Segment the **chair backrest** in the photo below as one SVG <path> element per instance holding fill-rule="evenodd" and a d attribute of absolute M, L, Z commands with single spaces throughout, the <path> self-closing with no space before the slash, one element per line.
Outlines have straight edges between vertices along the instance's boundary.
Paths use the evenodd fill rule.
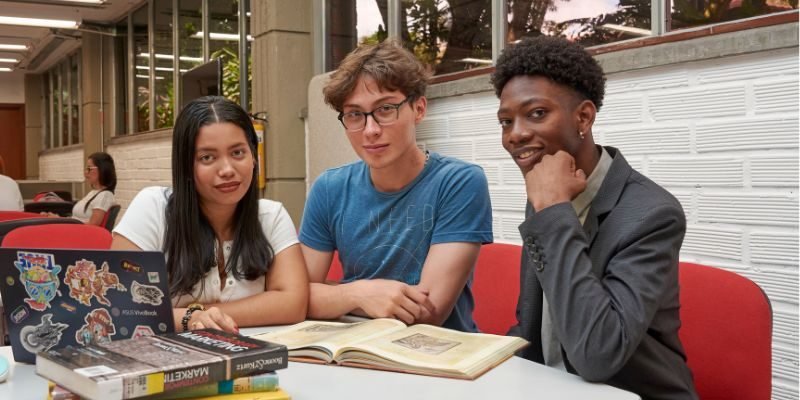
<path fill-rule="evenodd" d="M 481 332 L 503 335 L 516 323 L 515 311 L 519 293 L 521 246 L 510 244 L 492 243 L 481 247 L 474 274 L 472 286 L 472 291 L 475 301 L 475 307 L 473 317 Z"/>
<path fill-rule="evenodd" d="M 115 221 L 120 211 L 121 206 L 117 204 L 113 204 L 108 210 L 105 214 L 104 218 L 100 225 L 110 232 L 114 229 Z"/>
<path fill-rule="evenodd" d="M 8 233 L 15 229 L 26 226 L 50 224 L 82 224 L 80 221 L 72 218 L 53 218 L 43 217 L 40 215 L 36 215 L 36 218 L 24 218 L 4 221 L 0 221 L 0 244 Z"/>
<path fill-rule="evenodd" d="M 769 400 L 771 395 L 771 371 L 772 311 L 768 298 L 758 285 L 745 277 L 722 269 L 682 262 L 679 268 L 681 315 L 682 324 L 679 334 L 687 356 L 687 363 L 692 372 L 699 397 L 704 399 Z"/>
<path fill-rule="evenodd" d="M 41 214 L 29 212 L 19 211 L 0 211 L 0 221 L 7 221 L 21 219 L 40 218 L 44 217 Z"/>
<path fill-rule="evenodd" d="M 19 227 L 8 232 L 2 240 L 2 247 L 45 248 L 84 249 L 110 249 L 112 238 L 111 233 L 103 227 L 82 224 L 50 224 L 34 225 Z"/>
<path fill-rule="evenodd" d="M 334 251 L 332 260 L 331 265 L 326 278 L 327 281 L 338 282 L 343 278 L 343 268 L 340 262 L 339 258 L 338 251 Z"/>

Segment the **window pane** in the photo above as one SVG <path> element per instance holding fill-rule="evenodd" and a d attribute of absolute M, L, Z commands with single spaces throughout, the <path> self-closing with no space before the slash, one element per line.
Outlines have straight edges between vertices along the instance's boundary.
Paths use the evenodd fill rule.
<path fill-rule="evenodd" d="M 551 35 L 562 36 L 588 47 L 651 35 L 651 1 L 647 0 L 542 0 L 524 1 L 508 0 L 508 42 L 519 40 L 526 36 Z"/>
<path fill-rule="evenodd" d="M 80 121 L 80 109 L 81 103 L 79 94 L 79 69 L 78 64 L 80 56 L 76 55 L 69 58 L 70 68 L 71 72 L 70 77 L 70 96 L 72 101 L 72 105 L 70 110 L 71 116 L 71 144 L 76 144 L 81 142 Z"/>
<path fill-rule="evenodd" d="M 799 3 L 795 0 L 770 0 L 748 1 L 737 0 L 729 1 L 687 0 L 673 0 L 671 6 L 671 22 L 670 30 L 675 30 L 747 18 L 779 12 L 797 9 Z"/>
<path fill-rule="evenodd" d="M 116 62 L 114 74 L 116 85 L 116 92 L 114 108 L 115 112 L 114 119 L 114 132 L 118 135 L 124 135 L 128 133 L 128 94 L 130 89 L 128 85 L 128 69 L 129 71 L 128 55 L 127 17 L 122 19 L 117 25 L 117 35 L 114 39 L 114 49 Z"/>
<path fill-rule="evenodd" d="M 325 71 L 331 71 L 336 69 L 343 58 L 356 47 L 356 39 L 354 30 L 356 17 L 355 16 L 355 0 L 332 0 L 324 2 L 326 9 L 324 14 L 327 21 L 326 27 L 325 38 L 327 45 L 324 56 Z"/>
<path fill-rule="evenodd" d="M 202 48 L 202 35 L 198 35 L 202 30 L 202 4 L 201 0 L 179 0 L 179 68 L 182 73 L 198 65 L 202 64 L 203 59 Z"/>
<path fill-rule="evenodd" d="M 148 36 L 147 5 L 134 12 L 132 16 L 134 48 L 135 60 L 135 72 L 134 87 L 136 91 L 135 99 L 136 103 L 136 118 L 134 126 L 134 132 L 149 131 L 149 120 L 150 116 L 149 103 L 149 57 L 137 57 L 141 54 L 149 54 L 148 45 Z"/>
<path fill-rule="evenodd" d="M 239 67 L 238 46 L 239 42 L 238 31 L 238 0 L 220 0 L 208 3 L 210 18 L 209 22 L 210 38 L 209 49 L 210 59 L 220 58 L 222 62 L 223 75 L 222 80 L 222 96 L 240 104 L 239 77 Z"/>
<path fill-rule="evenodd" d="M 404 43 L 411 50 L 438 75 L 491 65 L 491 0 L 402 0 L 401 30 Z"/>
<path fill-rule="evenodd" d="M 156 129 L 173 126 L 174 85 L 173 72 L 174 72 L 173 63 L 172 26 L 172 8 L 171 1 L 155 2 L 154 50 L 155 62 L 156 69 L 155 74 L 155 107 Z M 143 54 L 144 58 L 149 55 Z"/>
<path fill-rule="evenodd" d="M 246 100 L 246 111 L 253 112 L 252 105 L 252 86 L 252 72 L 253 68 L 252 61 L 252 43 L 249 39 L 247 42 L 247 52 L 246 50 L 248 64 L 247 65 L 247 73 L 248 71 L 247 80 L 247 93 L 248 97 Z M 251 24 L 250 1 L 245 1 L 246 15 L 246 31 L 250 36 L 251 30 Z"/>

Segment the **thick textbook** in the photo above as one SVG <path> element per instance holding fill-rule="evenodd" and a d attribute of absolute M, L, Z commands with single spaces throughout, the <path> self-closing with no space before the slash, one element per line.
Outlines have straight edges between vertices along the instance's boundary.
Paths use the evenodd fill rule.
<path fill-rule="evenodd" d="M 528 342 L 522 338 L 476 333 L 467 333 L 429 325 L 416 325 L 408 326 L 394 319 L 376 319 L 363 322 L 349 323 L 314 321 L 305 321 L 285 329 L 254 336 L 255 338 L 283 344 L 289 349 L 290 359 L 294 361 L 317 362 L 444 377 L 466 379 L 474 379 L 509 358 L 518 350 L 526 346 Z"/>
<path fill-rule="evenodd" d="M 38 374 L 81 396 L 96 399 L 129 399 L 195 385 L 205 384 L 273 371 L 287 366 L 287 348 L 282 345 L 211 329 L 205 329 L 157 336 L 149 336 L 81 347 L 69 346 L 37 354 L 36 369 Z"/>

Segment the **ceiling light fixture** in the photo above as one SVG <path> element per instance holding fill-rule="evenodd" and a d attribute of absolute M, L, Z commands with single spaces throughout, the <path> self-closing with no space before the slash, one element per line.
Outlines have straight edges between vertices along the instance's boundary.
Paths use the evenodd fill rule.
<path fill-rule="evenodd" d="M 63 1 L 81 3 L 96 4 L 101 5 L 107 2 L 107 0 L 60 0 Z"/>
<path fill-rule="evenodd" d="M 179 60 L 183 61 L 192 62 L 201 62 L 203 61 L 202 57 L 179 56 Z M 161 59 L 170 60 L 174 59 L 172 55 L 164 54 L 160 54 L 156 53 L 154 55 L 156 59 Z M 138 57 L 149 58 L 149 53 L 141 53 L 136 56 Z"/>
<path fill-rule="evenodd" d="M 238 41 L 239 39 L 239 34 L 233 34 L 219 33 L 211 32 L 208 37 L 212 40 L 217 40 Z M 203 37 L 203 31 L 198 31 L 191 37 L 202 39 Z M 251 35 L 247 35 L 247 41 L 253 41 L 253 37 Z"/>
<path fill-rule="evenodd" d="M 604 24 L 599 26 L 602 28 L 624 32 L 639 36 L 649 36 L 653 33 L 649 30 L 616 24 Z"/>
<path fill-rule="evenodd" d="M 161 67 L 155 67 L 154 69 L 157 71 L 170 72 L 174 71 L 173 68 Z M 138 65 L 134 67 L 139 70 L 149 70 L 149 66 L 140 66 Z M 180 72 L 186 72 L 189 70 L 187 69 L 179 69 Z"/>
<path fill-rule="evenodd" d="M 0 25 L 10 25 L 29 26 L 51 28 L 76 29 L 80 25 L 80 21 L 48 19 L 32 18 L 14 17 L 8 16 L 0 16 Z"/>
<path fill-rule="evenodd" d="M 4 67 L 0 67 L 0 72 L 11 72 L 12 70 L 12 68 Z"/>
<path fill-rule="evenodd" d="M 0 58 L 0 63 L 15 63 L 19 62 L 19 60 L 14 58 Z"/>
<path fill-rule="evenodd" d="M 0 50 L 27 50 L 28 46 L 27 45 L 15 44 L 0 44 Z"/>

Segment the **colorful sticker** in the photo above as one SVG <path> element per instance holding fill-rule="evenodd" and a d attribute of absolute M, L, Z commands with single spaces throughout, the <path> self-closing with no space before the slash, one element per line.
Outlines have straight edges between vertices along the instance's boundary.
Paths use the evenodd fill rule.
<path fill-rule="evenodd" d="M 20 331 L 20 341 L 25 349 L 32 353 L 36 353 L 40 351 L 46 351 L 59 343 L 62 335 L 62 331 L 69 326 L 63 323 L 53 323 L 51 320 L 53 314 L 43 314 L 40 325 L 31 325 L 23 327 Z"/>
<path fill-rule="evenodd" d="M 134 280 L 131 285 L 131 292 L 133 301 L 140 304 L 144 303 L 156 306 L 161 305 L 164 294 L 159 287 L 141 284 Z"/>
<path fill-rule="evenodd" d="M 23 306 L 25 305 L 20 305 L 15 309 L 11 312 L 10 317 L 13 322 L 17 324 L 21 322 L 27 318 L 30 314 L 28 310 Z"/>
<path fill-rule="evenodd" d="M 126 260 L 123 260 L 121 264 L 123 270 L 130 272 L 136 273 L 140 273 L 142 268 L 142 267 L 136 264 Z"/>
<path fill-rule="evenodd" d="M 51 307 L 50 302 L 57 294 L 60 295 L 58 288 L 60 283 L 57 275 L 61 270 L 61 266 L 55 264 L 53 255 L 44 253 L 29 252 L 17 251 L 18 261 L 13 262 L 15 266 L 20 272 L 19 280 L 22 282 L 29 297 L 23 300 L 34 310 L 41 311 Z"/>
<path fill-rule="evenodd" d="M 9 286 L 13 286 L 15 282 L 13 276 L 7 276 L 6 279 L 6 284 Z"/>
<path fill-rule="evenodd" d="M 87 306 L 91 306 L 91 300 L 94 296 L 99 303 L 108 306 L 112 303 L 105 296 L 109 289 L 115 289 L 119 291 L 126 291 L 125 287 L 121 284 L 117 274 L 109 272 L 109 267 L 107 262 L 103 263 L 101 269 L 97 270 L 95 263 L 91 261 L 83 259 L 75 262 L 75 265 L 68 265 L 64 279 L 64 283 L 70 288 L 69 296 L 81 303 Z"/>
<path fill-rule="evenodd" d="M 134 330 L 134 332 L 132 336 L 133 339 L 146 336 L 152 336 L 155 334 L 152 329 L 148 326 L 144 325 L 137 325 Z"/>
<path fill-rule="evenodd" d="M 111 342 L 111 336 L 116 335 L 116 329 L 111 317 L 106 309 L 95 309 L 85 316 L 85 323 L 75 334 L 75 338 L 77 342 L 84 345 L 93 344 L 105 344 Z"/>
<path fill-rule="evenodd" d="M 73 305 L 65 302 L 61 302 L 60 305 L 62 308 L 70 312 L 74 312 L 73 313 L 76 311 L 76 306 Z"/>
<path fill-rule="evenodd" d="M 149 283 L 159 283 L 160 281 L 159 273 L 157 272 L 148 272 L 148 275 L 147 273 Z"/>

